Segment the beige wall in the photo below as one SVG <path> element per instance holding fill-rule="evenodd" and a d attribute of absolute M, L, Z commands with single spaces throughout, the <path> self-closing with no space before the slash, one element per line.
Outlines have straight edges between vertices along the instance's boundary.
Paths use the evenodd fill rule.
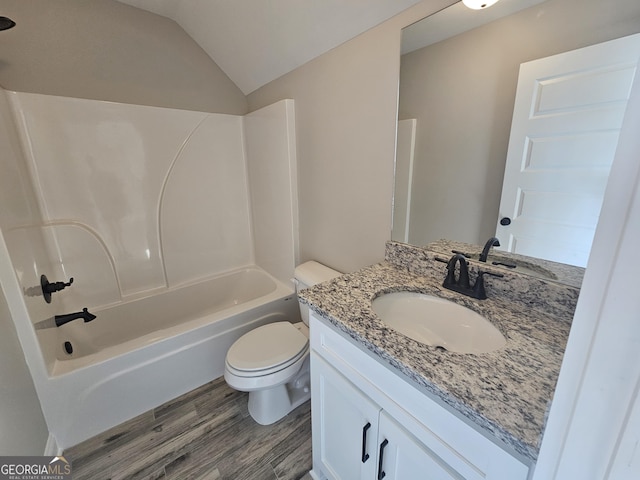
<path fill-rule="evenodd" d="M 48 431 L 32 379 L 27 366 L 18 338 L 15 327 L 10 315 L 3 292 L 0 289 L 0 455 L 44 455 L 48 435 Z"/>
<path fill-rule="evenodd" d="M 399 117 L 417 119 L 417 131 L 410 243 L 422 244 L 441 238 L 448 238 L 480 244 L 495 234 L 514 98 L 520 63 L 640 32 L 640 2 L 635 0 L 550 0 L 540 5 L 450 39 L 403 56 L 401 70 Z"/>
<path fill-rule="evenodd" d="M 399 60 L 401 28 L 449 4 L 452 0 L 425 0 L 416 6 L 248 95 L 250 111 L 284 98 L 295 98 L 299 192 L 301 261 L 314 259 L 342 271 L 351 271 L 383 259 L 385 241 L 390 239 Z"/>
<path fill-rule="evenodd" d="M 242 114 L 247 112 L 246 98 L 238 88 L 196 43 L 172 20 L 111 0 L 0 0 L 0 14 L 12 18 L 18 25 L 12 29 L 0 33 L 0 85 L 6 89 L 28 92 L 221 113 Z"/>
<path fill-rule="evenodd" d="M 247 106 L 241 93 L 173 21 L 109 0 L 30 0 L 0 0 L 1 11 L 19 23 L 14 30 L 0 33 L 3 47 L 0 68 L 0 84 L 9 89 L 228 113 L 245 113 L 285 98 L 295 98 L 299 173 L 301 260 L 316 259 L 340 270 L 352 270 L 382 259 L 385 241 L 390 239 L 400 34 L 401 28 L 453 2 L 449 0 L 426 0 L 401 14 L 250 94 Z M 597 0 L 551 0 L 530 12 L 517 23 L 505 26 L 505 31 L 517 31 L 517 41 L 504 41 L 506 33 L 492 34 L 500 45 L 499 56 L 518 56 L 516 63 L 617 36 L 633 30 L 638 18 L 626 10 L 638 3 L 634 0 L 615 0 L 616 8 Z M 443 236 L 476 242 L 493 232 L 506 146 L 503 134 L 483 134 L 475 141 L 457 143 L 471 145 L 472 167 L 464 166 L 466 177 L 474 179 L 470 186 L 461 187 L 463 204 L 470 209 L 468 216 L 453 223 L 462 229 L 451 228 L 449 220 L 459 212 L 442 209 L 441 197 L 427 197 L 434 221 L 424 241 Z M 504 92 L 494 104 L 480 105 L 481 119 L 468 128 L 457 124 L 456 131 L 479 132 L 478 124 L 509 125 L 517 66 L 502 67 L 495 58 L 475 62 L 488 86 L 462 104 L 482 98 L 486 103 L 488 92 Z M 453 188 L 450 178 L 458 178 L 456 169 L 444 171 L 445 175 L 432 175 L 438 168 L 429 166 L 430 175 L 437 180 L 435 187 Z M 435 114 L 442 135 L 449 135 L 453 130 Z M 458 64 L 446 54 L 440 57 L 447 69 Z M 546 25 L 544 35 L 534 34 L 531 25 Z M 413 116 L 402 104 L 401 115 Z M 561 4 L 576 6 L 569 13 Z M 432 187 L 415 190 L 429 193 Z M 468 116 L 459 114 L 456 123 Z M 449 102 L 452 96 L 439 94 Z M 526 54 L 517 50 L 526 46 Z"/>

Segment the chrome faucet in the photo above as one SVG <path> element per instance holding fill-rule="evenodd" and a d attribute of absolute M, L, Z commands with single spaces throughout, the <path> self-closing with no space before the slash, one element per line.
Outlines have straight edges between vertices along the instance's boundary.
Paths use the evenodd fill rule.
<path fill-rule="evenodd" d="M 84 319 L 85 323 L 95 320 L 96 316 L 90 313 L 86 307 L 80 312 L 71 313 L 69 314 L 57 315 L 54 317 L 56 326 L 59 327 L 67 323 L 80 318 Z"/>
<path fill-rule="evenodd" d="M 500 246 L 500 243 L 498 238 L 496 237 L 492 237 L 486 242 L 482 251 L 482 252 L 479 257 L 479 261 L 484 262 L 486 262 L 490 250 L 492 246 Z"/>

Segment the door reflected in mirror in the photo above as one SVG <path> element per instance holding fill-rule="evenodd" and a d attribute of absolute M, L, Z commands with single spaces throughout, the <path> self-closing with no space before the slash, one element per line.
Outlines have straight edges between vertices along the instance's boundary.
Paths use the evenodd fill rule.
<path fill-rule="evenodd" d="M 501 202 L 520 64 L 593 45 L 640 32 L 640 3 L 635 0 L 547 0 L 511 0 L 482 11 L 469 11 L 460 2 L 403 30 L 403 54 L 401 59 L 398 150 L 392 239 L 416 245 L 424 245 L 443 238 L 479 245 L 494 235 L 501 239 L 502 249 L 539 258 L 582 266 L 587 262 L 589 246 L 583 248 L 580 255 L 571 255 L 578 235 L 588 246 L 601 206 L 589 198 L 569 197 L 552 185 L 554 179 L 579 177 L 577 184 L 603 191 L 609 166 L 606 161 L 589 166 L 579 164 L 586 147 L 572 147 L 568 141 L 560 148 L 545 148 L 580 171 L 564 173 L 562 163 L 541 168 L 553 171 L 539 192 L 553 191 L 554 195 L 523 195 L 528 186 L 521 186 L 514 204 L 507 208 Z M 498 221 L 509 217 L 512 226 L 518 226 L 526 216 L 539 216 L 545 211 L 559 233 L 536 233 L 528 238 L 518 230 L 514 235 Z M 573 211 L 573 218 L 590 219 L 589 228 L 575 228 L 563 238 L 566 252 L 561 257 L 545 248 L 545 241 L 568 231 L 570 222 L 562 219 Z M 553 120 L 555 131 L 543 138 L 549 138 L 573 131 L 564 121 L 562 109 L 557 107 L 543 115 Z M 608 106 L 581 104 L 576 117 L 591 116 L 596 123 L 609 114 Z M 588 129 L 608 130 L 608 138 L 594 141 L 596 146 L 611 153 L 611 131 L 617 127 L 588 126 Z M 526 147 L 520 146 L 519 170 L 531 152 L 534 133 L 525 133 Z M 528 243 L 536 248 L 525 251 L 517 249 Z M 590 202 L 596 213 L 582 211 Z M 616 114 L 620 123 L 624 106 Z M 403 125 L 412 126 L 408 134 Z M 575 132 L 564 138 L 576 138 Z M 557 181 L 563 186 L 571 182 Z"/>

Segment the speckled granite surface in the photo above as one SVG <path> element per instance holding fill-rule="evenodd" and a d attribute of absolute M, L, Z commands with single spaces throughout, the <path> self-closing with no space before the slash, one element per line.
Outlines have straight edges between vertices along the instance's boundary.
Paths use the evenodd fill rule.
<path fill-rule="evenodd" d="M 546 314 L 551 314 L 560 320 L 571 321 L 576 305 L 579 294 L 579 288 L 518 273 L 512 270 L 506 269 L 488 264 L 473 261 L 469 263 L 470 278 L 474 279 L 479 269 L 502 275 L 502 278 L 490 277 L 486 278 L 486 288 L 489 298 L 500 298 L 525 307 L 538 310 Z M 434 276 L 437 280 L 442 281 L 445 275 L 445 262 L 452 256 L 449 252 L 442 254 L 429 249 L 396 242 L 388 242 L 385 251 L 385 260 L 402 270 L 424 276 Z"/>
<path fill-rule="evenodd" d="M 488 264 L 493 260 L 512 259 L 524 268 L 519 269 L 529 275 L 567 285 L 580 288 L 583 278 L 585 269 L 580 267 L 539 259 L 535 259 L 525 256 L 491 249 L 488 259 Z M 424 247 L 426 249 L 451 255 L 453 250 L 460 251 L 473 256 L 476 261 L 484 246 L 482 246 L 442 239 L 436 242 L 432 242 Z M 517 266 L 514 273 L 520 273 Z M 497 267 L 503 270 L 506 267 Z"/>
<path fill-rule="evenodd" d="M 486 435 L 504 443 L 527 459 L 536 460 L 548 408 L 554 391 L 569 330 L 572 312 L 546 314 L 544 306 L 517 302 L 497 295 L 482 302 L 445 289 L 441 286 L 446 265 L 423 259 L 416 262 L 429 270 L 429 275 L 416 275 L 408 265 L 399 267 L 387 261 L 350 273 L 300 292 L 299 297 L 322 317 L 392 367 L 403 373 L 413 382 L 459 413 Z M 370 301 L 380 294 L 402 290 L 416 291 L 447 298 L 478 312 L 491 321 L 507 339 L 507 345 L 500 350 L 482 354 L 457 354 L 421 344 L 385 326 L 372 310 Z M 539 304 L 544 302 L 544 291 L 540 290 Z M 408 255 L 405 260 L 412 262 Z"/>

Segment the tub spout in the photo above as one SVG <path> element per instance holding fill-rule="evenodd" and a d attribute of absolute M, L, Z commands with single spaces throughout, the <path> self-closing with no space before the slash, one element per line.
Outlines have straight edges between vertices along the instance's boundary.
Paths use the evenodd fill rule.
<path fill-rule="evenodd" d="M 57 327 L 61 326 L 76 319 L 83 318 L 85 323 L 95 320 L 96 316 L 90 313 L 86 307 L 80 312 L 70 313 L 71 314 L 57 315 L 55 317 L 55 323 Z"/>

